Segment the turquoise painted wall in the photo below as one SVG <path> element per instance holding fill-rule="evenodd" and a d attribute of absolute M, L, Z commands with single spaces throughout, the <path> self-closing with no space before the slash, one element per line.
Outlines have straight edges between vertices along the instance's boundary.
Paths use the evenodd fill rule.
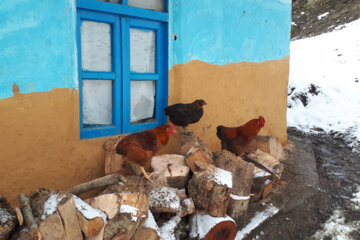
<path fill-rule="evenodd" d="M 209 63 L 221 65 L 231 63 L 235 63 L 244 61 L 249 62 L 260 62 L 268 60 L 277 60 L 288 56 L 290 52 L 291 4 L 291 0 L 170 0 L 169 9 L 170 9 L 169 64 L 170 69 L 174 64 L 186 63 L 191 60 L 196 59 Z M 173 41 L 173 34 L 177 34 L 177 40 Z"/>
<path fill-rule="evenodd" d="M 15 82 L 19 87 L 21 93 L 39 92 L 48 91 L 54 88 L 77 88 L 77 82 L 75 36 L 75 0 L 0 0 L 0 99 L 12 96 L 12 86 Z"/>

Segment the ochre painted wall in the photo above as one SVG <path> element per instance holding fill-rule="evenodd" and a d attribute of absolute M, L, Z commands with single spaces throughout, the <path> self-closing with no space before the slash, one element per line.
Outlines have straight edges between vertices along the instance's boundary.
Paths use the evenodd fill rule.
<path fill-rule="evenodd" d="M 64 89 L 56 89 L 46 92 L 23 94 L 15 92 L 15 96 L 0 100 L 0 161 L 1 165 L 0 170 L 0 195 L 7 197 L 14 207 L 17 203 L 17 195 L 23 192 L 28 193 L 33 189 L 41 187 L 55 189 L 67 189 L 77 184 L 102 176 L 104 172 L 104 161 L 105 153 L 103 147 L 106 138 L 83 140 L 79 139 L 79 99 L 78 90 Z"/>
<path fill-rule="evenodd" d="M 220 143 L 216 136 L 216 128 L 218 125 L 233 126 L 238 126 L 253 118 L 257 118 L 260 115 L 264 116 L 266 120 L 265 127 L 261 130 L 260 135 L 276 135 L 283 144 L 287 140 L 286 124 L 287 88 L 288 84 L 289 64 L 289 56 L 279 60 L 267 61 L 259 63 L 252 63 L 244 62 L 219 66 L 196 60 L 193 60 L 186 64 L 179 64 L 172 67 L 169 76 L 169 104 L 181 102 L 191 102 L 196 99 L 204 99 L 207 103 L 204 115 L 199 122 L 190 126 L 189 130 L 194 132 L 198 136 L 203 139 L 210 149 L 214 151 L 220 149 Z M 175 149 L 175 143 L 172 149 Z"/>

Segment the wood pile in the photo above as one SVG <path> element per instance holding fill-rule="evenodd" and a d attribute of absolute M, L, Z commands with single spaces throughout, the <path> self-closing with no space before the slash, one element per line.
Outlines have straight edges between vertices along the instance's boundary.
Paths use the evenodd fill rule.
<path fill-rule="evenodd" d="M 105 172 L 110 175 L 73 187 L 67 191 L 57 192 L 47 189 L 36 189 L 27 196 L 23 194 L 19 195 L 21 210 L 16 211 L 19 225 L 18 235 L 22 234 L 22 239 L 49 239 L 53 240 L 62 239 L 116 240 L 125 239 L 141 240 L 176 239 L 184 238 L 193 239 L 234 239 L 238 230 L 242 228 L 246 219 L 249 202 L 265 198 L 270 194 L 273 184 L 280 179 L 283 169 L 280 159 L 284 156 L 281 144 L 273 137 L 258 137 L 254 143 L 250 144 L 248 154 L 239 157 L 226 150 L 212 153 L 200 139 L 193 135 L 182 135 L 181 143 L 178 154 L 169 154 L 153 157 L 149 168 L 153 170 L 152 183 L 137 175 L 137 169 L 126 162 L 121 155 L 115 154 L 115 146 L 119 139 L 113 139 L 106 144 Z M 94 197 L 86 199 L 81 198 L 81 193 L 101 188 Z M 4 224 L 0 225 L 0 239 L 6 239 L 1 237 Z M 13 220 L 17 216 L 13 211 Z"/>

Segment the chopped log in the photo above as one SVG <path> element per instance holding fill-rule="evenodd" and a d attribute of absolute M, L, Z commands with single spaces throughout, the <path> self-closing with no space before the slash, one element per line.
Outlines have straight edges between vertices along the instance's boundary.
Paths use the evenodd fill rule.
<path fill-rule="evenodd" d="M 232 194 L 240 196 L 247 196 L 250 194 L 253 181 L 254 169 L 254 164 L 249 163 L 245 161 L 240 157 L 238 157 L 234 154 L 226 150 L 222 150 L 222 151 L 214 153 L 214 162 L 217 167 L 224 169 L 233 173 L 232 176 L 233 186 L 231 190 Z"/>
<path fill-rule="evenodd" d="M 227 210 L 227 214 L 232 218 L 234 219 L 237 224 L 238 227 L 243 226 L 245 222 L 248 205 L 250 199 L 250 195 L 246 196 L 240 196 L 232 194 L 230 194 L 230 198 Z"/>
<path fill-rule="evenodd" d="M 101 230 L 104 226 L 106 222 L 106 214 L 97 209 L 92 207 L 88 204 L 76 196 L 74 194 L 75 207 L 76 205 L 78 219 L 80 226 L 81 230 L 84 234 L 86 238 L 88 238 L 95 235 L 101 231 Z M 102 235 L 101 238 L 102 240 Z"/>
<path fill-rule="evenodd" d="M 204 151 L 198 148 L 191 148 L 187 154 L 185 156 L 185 162 L 192 172 L 193 172 L 197 171 L 195 162 L 198 161 L 200 161 L 210 165 L 213 164 L 212 158 Z"/>
<path fill-rule="evenodd" d="M 20 206 L 22 213 L 24 217 L 24 221 L 27 228 L 29 229 L 30 235 L 33 240 L 36 239 L 41 239 L 41 235 L 39 229 L 39 228 L 34 218 L 30 204 L 30 200 L 24 195 L 26 194 L 20 194 L 18 197 L 20 204 Z"/>
<path fill-rule="evenodd" d="M 39 188 L 32 191 L 31 192 L 29 196 L 30 201 L 30 205 L 33 211 L 34 217 L 36 217 L 40 218 L 42 215 L 44 211 L 44 207 L 45 203 L 52 194 L 54 194 L 56 193 L 52 190 L 43 188 Z"/>
<path fill-rule="evenodd" d="M 94 208 L 98 209 L 106 214 L 108 219 L 112 219 L 116 214 L 119 211 L 121 203 L 121 199 L 119 195 L 117 194 L 105 194 L 89 199 L 85 200 L 86 204 L 87 203 Z"/>
<path fill-rule="evenodd" d="M 191 228 L 190 237 L 191 239 L 208 240 L 219 240 L 221 239 L 232 240 L 235 238 L 237 231 L 236 225 L 233 219 L 228 216 L 222 217 L 214 217 L 204 213 L 197 212 L 197 213 L 193 215 L 190 219 L 190 230 Z"/>
<path fill-rule="evenodd" d="M 9 239 L 10 236 L 15 229 L 17 225 L 17 220 L 16 213 L 11 207 L 6 198 L 0 196 L 0 239 L 2 240 Z"/>
<path fill-rule="evenodd" d="M 113 218 L 109 220 L 105 227 L 104 232 L 104 240 L 130 240 L 134 235 L 138 228 L 142 226 L 146 219 L 148 214 L 149 207 L 148 203 L 148 199 L 146 195 L 141 193 L 119 193 L 121 201 L 121 205 L 119 210 Z"/>
<path fill-rule="evenodd" d="M 247 146 L 245 152 L 249 153 L 258 149 L 264 152 L 269 154 L 275 158 L 279 160 L 283 158 L 285 156 L 284 152 L 283 147 L 280 142 L 279 142 L 277 137 L 273 136 L 257 136 L 256 139 Z"/>
<path fill-rule="evenodd" d="M 135 234 L 133 238 L 133 240 L 159 240 L 160 238 L 159 228 L 150 210 L 148 212 L 148 217 L 144 224 L 143 224 L 142 228 L 138 230 Z"/>
<path fill-rule="evenodd" d="M 126 178 L 124 176 L 117 174 L 114 174 L 110 175 L 98 178 L 93 180 L 86 183 L 80 184 L 72 188 L 67 192 L 74 194 L 74 195 L 78 195 L 85 192 L 96 189 L 97 188 L 106 186 L 120 182 L 126 182 Z"/>
<path fill-rule="evenodd" d="M 254 170 L 254 176 L 253 183 L 251 191 L 252 195 L 253 195 L 251 199 L 254 201 L 256 201 L 262 198 L 265 198 L 270 192 L 272 188 L 271 174 L 261 169 L 256 167 Z"/>
<path fill-rule="evenodd" d="M 63 194 L 63 196 L 58 196 L 62 199 L 61 200 L 58 205 L 57 209 L 61 217 L 65 232 L 68 239 L 75 240 L 81 240 L 83 239 L 80 226 L 77 215 L 77 212 L 73 196 L 70 194 Z"/>
<path fill-rule="evenodd" d="M 67 239 L 66 236 L 65 230 L 60 216 L 57 212 L 54 213 L 46 216 L 46 217 L 43 221 L 43 219 L 40 220 L 39 227 L 41 234 L 43 240 L 62 240 Z"/>
<path fill-rule="evenodd" d="M 205 143 L 199 138 L 192 133 L 188 134 L 190 135 L 181 134 L 181 137 L 179 154 L 184 156 L 189 153 L 189 150 L 193 148 L 198 149 L 200 149 L 206 156 L 208 158 L 212 161 L 212 153 L 207 147 Z"/>
<path fill-rule="evenodd" d="M 31 240 L 30 232 L 28 230 L 24 225 L 20 230 L 19 234 L 20 236 L 20 240 Z"/>
<path fill-rule="evenodd" d="M 256 150 L 256 151 L 246 155 L 246 159 L 253 163 L 258 167 L 270 173 L 272 176 L 274 180 L 279 180 L 281 177 L 283 170 L 284 166 L 280 161 L 269 154 L 265 153 L 260 150 Z"/>
<path fill-rule="evenodd" d="M 172 154 L 164 154 L 166 155 L 157 156 L 153 157 L 151 161 L 151 166 L 154 170 L 155 173 L 163 174 L 166 179 L 169 186 L 176 188 L 184 188 L 187 183 L 190 171 L 186 165 L 184 160 L 184 156 L 180 155 Z"/>
<path fill-rule="evenodd" d="M 157 186 L 157 187 L 150 191 L 149 194 L 149 206 L 151 211 L 157 213 L 161 212 L 170 213 L 177 213 L 180 209 L 180 198 L 177 193 L 177 189 L 175 188 L 168 187 L 164 186 Z"/>
<path fill-rule="evenodd" d="M 190 196 L 193 200 L 197 208 L 204 210 L 211 215 L 217 217 L 221 217 L 225 216 L 229 200 L 229 196 L 231 192 L 232 184 L 232 176 L 231 172 L 230 172 L 218 168 L 214 171 L 203 171 L 195 172 L 192 179 L 188 182 L 188 191 Z"/>
<path fill-rule="evenodd" d="M 131 192 L 136 192 L 147 193 L 157 186 L 167 186 L 167 181 L 164 175 L 155 172 L 151 177 L 152 181 L 153 179 L 153 184 L 141 176 L 135 176 L 137 175 L 129 176 L 127 178 L 127 182 L 125 183 L 119 183 L 112 185 L 108 186 L 102 193 L 103 194 L 110 193 Z"/>
<path fill-rule="evenodd" d="M 186 193 L 186 189 L 177 189 L 177 195 L 179 196 L 180 200 L 180 210 L 177 214 L 178 216 L 182 218 L 183 217 L 191 214 L 195 212 L 195 205 L 192 199 L 187 197 Z"/>

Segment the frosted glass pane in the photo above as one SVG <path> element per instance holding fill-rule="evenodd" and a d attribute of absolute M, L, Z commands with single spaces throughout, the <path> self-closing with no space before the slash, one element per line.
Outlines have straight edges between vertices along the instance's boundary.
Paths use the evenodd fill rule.
<path fill-rule="evenodd" d="M 131 81 L 131 122 L 134 122 L 142 120 L 149 120 L 154 118 L 155 98 L 156 85 L 154 81 Z"/>
<path fill-rule="evenodd" d="M 155 31 L 153 30 L 150 31 L 137 29 L 132 27 L 130 30 L 130 67 L 131 71 L 141 73 L 147 72 L 154 73 L 155 71 Z"/>
<path fill-rule="evenodd" d="M 83 124 L 93 125 L 104 124 L 112 124 L 112 80 L 83 80 L 82 94 L 83 96 Z"/>
<path fill-rule="evenodd" d="M 164 6 L 163 1 L 165 0 L 128 0 L 128 5 L 130 6 L 142 8 L 158 11 L 164 11 Z"/>
<path fill-rule="evenodd" d="M 90 71 L 103 71 L 110 72 L 112 69 L 111 56 L 112 58 L 111 45 L 112 47 L 111 38 L 111 25 L 107 23 L 103 23 L 91 21 L 83 21 L 81 27 L 81 51 L 82 69 Z"/>

